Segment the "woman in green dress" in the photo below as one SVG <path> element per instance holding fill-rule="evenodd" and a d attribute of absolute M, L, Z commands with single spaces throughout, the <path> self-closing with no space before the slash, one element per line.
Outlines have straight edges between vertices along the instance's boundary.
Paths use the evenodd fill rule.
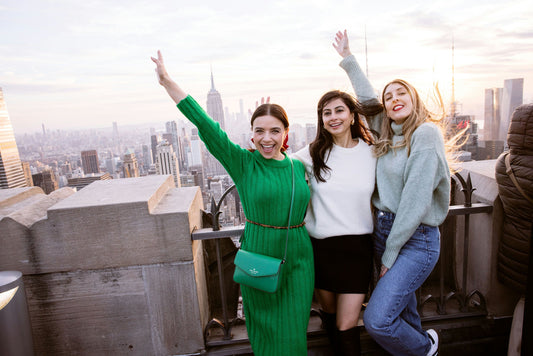
<path fill-rule="evenodd" d="M 159 81 L 184 115 L 198 128 L 200 137 L 210 152 L 219 160 L 233 180 L 238 190 L 247 221 L 244 232 L 242 247 L 246 250 L 280 258 L 284 255 L 292 186 L 292 171 L 290 159 L 283 151 L 283 146 L 288 133 L 289 124 L 286 113 L 280 105 L 265 103 L 256 109 L 251 120 L 253 139 L 256 150 L 250 151 L 234 144 L 216 122 L 210 118 L 194 99 L 186 94 L 170 77 L 166 71 L 161 54 L 158 50 L 158 57 L 151 60 L 155 63 Z M 307 355 L 307 331 L 313 292 L 314 275 L 312 246 L 303 222 L 310 195 L 308 186 L 305 180 L 305 169 L 301 162 L 294 160 L 295 188 L 286 259 L 279 289 L 271 294 L 241 285 L 247 330 L 254 355 Z"/>

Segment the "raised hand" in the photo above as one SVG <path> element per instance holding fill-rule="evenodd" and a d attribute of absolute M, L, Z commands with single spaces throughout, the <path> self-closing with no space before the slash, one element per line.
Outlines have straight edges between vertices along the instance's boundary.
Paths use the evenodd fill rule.
<path fill-rule="evenodd" d="M 352 54 L 350 50 L 348 37 L 347 32 L 347 30 L 344 30 L 344 32 L 338 31 L 336 34 L 335 39 L 335 43 L 332 43 L 333 46 L 339 54 L 340 55 L 344 58 Z"/>
<path fill-rule="evenodd" d="M 174 101 L 176 103 L 178 103 L 186 97 L 187 95 L 170 77 L 167 72 L 164 64 L 163 57 L 161 51 L 157 50 L 157 58 L 151 57 L 151 59 L 156 65 L 155 71 L 158 77 L 159 82 L 166 90 L 169 95 Z"/>
<path fill-rule="evenodd" d="M 159 83 L 163 86 L 166 81 L 170 80 L 170 78 L 167 72 L 164 64 L 163 57 L 160 50 L 158 50 L 157 53 L 157 58 L 151 57 L 151 60 L 156 64 L 156 68 L 155 71 L 158 77 Z"/>
<path fill-rule="evenodd" d="M 261 100 L 261 105 L 262 105 L 266 103 L 270 103 L 270 96 L 266 97 L 262 97 Z M 253 110 L 257 109 L 260 104 L 259 105 L 259 101 L 256 101 L 255 104 L 255 109 Z M 251 109 L 248 109 L 249 116 L 252 116 L 253 112 Z"/>

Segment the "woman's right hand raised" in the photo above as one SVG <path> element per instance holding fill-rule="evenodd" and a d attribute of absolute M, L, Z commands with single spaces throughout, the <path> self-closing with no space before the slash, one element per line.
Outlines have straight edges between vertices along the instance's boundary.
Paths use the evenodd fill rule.
<path fill-rule="evenodd" d="M 352 54 L 349 47 L 349 42 L 347 32 L 347 30 L 344 30 L 344 32 L 338 31 L 336 34 L 335 39 L 335 43 L 333 43 L 333 46 L 342 58 L 346 58 L 348 56 Z"/>

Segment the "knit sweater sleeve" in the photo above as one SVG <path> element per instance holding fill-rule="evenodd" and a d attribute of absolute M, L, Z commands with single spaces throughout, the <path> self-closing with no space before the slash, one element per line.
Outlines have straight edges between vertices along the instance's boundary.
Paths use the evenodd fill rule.
<path fill-rule="evenodd" d="M 357 100 L 361 103 L 365 105 L 379 104 L 377 93 L 360 67 L 354 55 L 350 55 L 342 59 L 339 65 L 347 74 L 353 87 Z M 381 123 L 386 113 L 382 112 L 376 115 L 365 117 L 368 123 L 368 127 L 377 133 L 381 133 Z"/>
<path fill-rule="evenodd" d="M 445 156 L 443 138 L 435 125 L 422 125 L 416 130 L 411 139 L 411 153 L 407 160 L 403 177 L 404 184 L 394 222 L 387 240 L 385 251 L 382 257 L 382 264 L 390 269 L 398 257 L 399 252 L 404 245 L 415 232 L 419 225 L 425 221 L 434 221 L 436 225 L 442 223 L 447 213 L 449 202 L 450 182 L 448 165 Z"/>
<path fill-rule="evenodd" d="M 292 158 L 300 161 L 304 165 L 306 172 L 306 173 L 309 177 L 313 173 L 312 166 L 313 164 L 309 149 L 309 145 L 306 145 L 306 146 L 291 155 Z"/>
<path fill-rule="evenodd" d="M 199 136 L 206 146 L 208 150 L 223 166 L 236 183 L 242 177 L 244 170 L 244 163 L 246 158 L 251 156 L 248 151 L 231 141 L 225 132 L 221 129 L 220 124 L 214 121 L 191 96 L 187 96 L 186 98 L 179 102 L 177 106 L 180 111 L 198 128 Z"/>

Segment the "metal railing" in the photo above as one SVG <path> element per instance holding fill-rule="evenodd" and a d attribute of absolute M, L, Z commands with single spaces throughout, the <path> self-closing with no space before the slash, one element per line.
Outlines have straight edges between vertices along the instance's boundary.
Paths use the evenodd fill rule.
<path fill-rule="evenodd" d="M 227 344 L 232 339 L 231 330 L 234 325 L 243 324 L 244 320 L 238 317 L 230 318 L 228 314 L 228 305 L 226 285 L 222 263 L 222 256 L 220 242 L 222 238 L 238 238 L 244 233 L 244 225 L 227 227 L 221 227 L 219 220 L 222 213 L 220 209 L 224 200 L 233 189 L 235 189 L 235 184 L 225 191 L 217 203 L 212 197 L 211 203 L 211 207 L 209 212 L 202 211 L 205 220 L 209 221 L 212 226 L 193 231 L 192 236 L 192 240 L 214 240 L 215 244 L 218 278 L 222 308 L 222 321 L 217 318 L 213 318 L 209 321 L 204 330 L 204 340 L 207 341 L 209 331 L 214 328 L 218 328 L 223 331 L 222 344 Z M 216 346 L 220 343 L 213 343 L 208 346 Z"/>
<path fill-rule="evenodd" d="M 455 173 L 453 177 L 461 184 L 461 191 L 464 196 L 464 204 L 450 206 L 447 219 L 444 224 L 450 223 L 450 220 L 455 220 L 459 216 L 464 216 L 462 274 L 462 283 L 459 287 L 454 277 L 450 283 L 452 288 L 445 288 L 445 281 L 451 279 L 445 275 L 445 265 L 455 266 L 456 264 L 453 257 L 448 254 L 448 258 L 443 259 L 442 252 L 439 259 L 440 267 L 438 270 L 438 295 L 433 295 L 429 294 L 424 296 L 419 296 L 418 308 L 421 315 L 423 315 L 423 308 L 430 303 L 436 303 L 436 313 L 441 316 L 450 316 L 447 307 L 451 301 L 456 301 L 459 305 L 459 309 L 460 313 L 454 312 L 453 317 L 480 315 L 487 315 L 487 310 L 486 301 L 484 295 L 477 289 L 468 292 L 467 287 L 470 232 L 470 218 L 472 214 L 489 213 L 493 210 L 492 205 L 481 203 L 472 204 L 472 194 L 476 188 L 473 188 L 470 175 L 468 173 L 466 181 L 459 173 Z M 457 243 L 457 231 L 453 230 L 453 239 L 449 239 L 444 233 L 441 239 L 441 251 L 443 251 L 442 245 L 444 240 L 453 241 L 453 244 Z M 427 317 L 425 319 L 439 319 L 443 317 Z M 453 221 L 451 226 L 455 226 L 455 221 Z"/>
<path fill-rule="evenodd" d="M 423 290 L 427 289 L 427 284 L 435 283 L 433 277 L 433 282 L 428 280 L 417 292 L 419 310 L 423 320 L 441 319 L 477 315 L 487 315 L 487 309 L 484 295 L 476 289 L 467 293 L 467 285 L 470 229 L 470 215 L 492 212 L 493 207 L 487 204 L 479 203 L 472 204 L 472 194 L 474 190 L 469 173 L 466 180 L 458 173 L 453 176 L 461 185 L 461 190 L 464 196 L 464 203 L 459 205 L 451 205 L 448 213 L 447 222 L 453 225 L 452 237 L 444 235 L 441 241 L 446 240 L 456 242 L 455 220 L 459 216 L 464 216 L 464 229 L 462 279 L 462 285 L 458 286 L 455 278 L 451 277 L 445 270 L 455 267 L 455 257 L 443 256 L 442 252 L 439 260 L 440 268 L 436 268 L 433 273 L 437 275 L 438 282 L 436 292 L 423 295 Z M 218 279 L 222 304 L 222 320 L 215 317 L 210 320 L 203 331 L 207 347 L 224 345 L 232 343 L 232 337 L 231 330 L 233 326 L 244 323 L 244 320 L 236 316 L 229 317 L 227 307 L 227 294 L 221 255 L 220 242 L 222 238 L 239 238 L 244 230 L 244 225 L 227 227 L 221 227 L 219 221 L 222 202 L 236 186 L 232 186 L 225 191 L 218 203 L 212 199 L 210 212 L 204 212 L 206 220 L 211 222 L 212 227 L 206 227 L 192 232 L 192 240 L 214 240 L 217 261 Z M 222 341 L 208 341 L 209 332 L 216 328 L 221 329 L 223 333 Z M 424 316 L 424 308 L 433 302 L 436 306 L 436 316 Z M 453 301 L 459 304 L 459 312 L 448 313 L 448 306 Z M 312 309 L 311 315 L 317 314 Z"/>

